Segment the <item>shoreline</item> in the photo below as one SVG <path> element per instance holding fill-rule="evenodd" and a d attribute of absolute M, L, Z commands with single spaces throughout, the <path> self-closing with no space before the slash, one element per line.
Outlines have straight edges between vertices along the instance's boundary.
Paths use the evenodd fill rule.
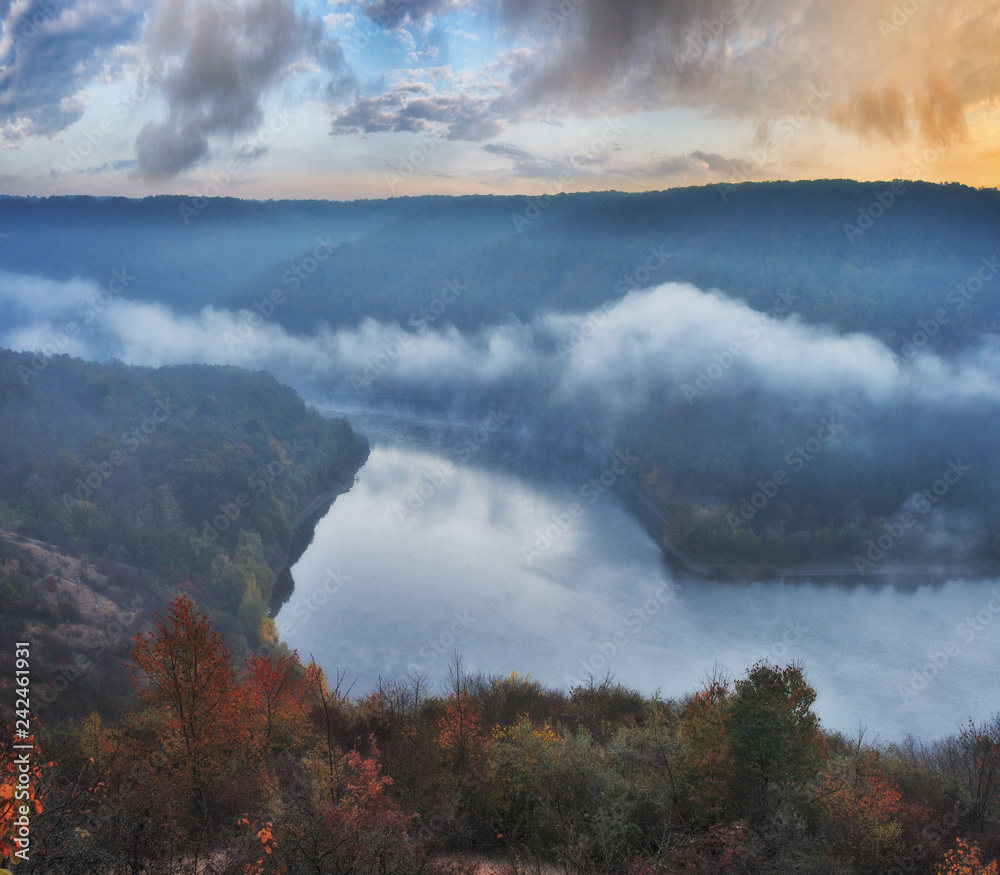
<path fill-rule="evenodd" d="M 288 547 L 282 555 L 278 570 L 274 573 L 271 583 L 271 594 L 268 607 L 268 616 L 273 619 L 291 596 L 294 590 L 294 582 L 291 576 L 291 569 L 312 543 L 315 533 L 315 527 L 339 496 L 348 493 L 354 484 L 355 471 L 350 484 L 341 484 L 334 488 L 326 490 L 310 500 L 296 516 L 292 525 L 292 533 Z"/>
<path fill-rule="evenodd" d="M 659 509 L 626 477 L 626 488 L 620 492 L 626 508 L 651 537 L 660 551 L 664 564 L 675 574 L 693 581 L 711 581 L 723 583 L 746 584 L 757 582 L 810 583 L 827 583 L 837 585 L 883 586 L 901 583 L 907 588 L 927 584 L 942 584 L 950 579 L 1000 578 L 1000 565 L 982 559 L 959 564 L 901 562 L 879 564 L 861 573 L 847 561 L 807 562 L 795 565 L 770 563 L 766 561 L 742 562 L 693 559 L 664 537 L 665 519 Z"/>

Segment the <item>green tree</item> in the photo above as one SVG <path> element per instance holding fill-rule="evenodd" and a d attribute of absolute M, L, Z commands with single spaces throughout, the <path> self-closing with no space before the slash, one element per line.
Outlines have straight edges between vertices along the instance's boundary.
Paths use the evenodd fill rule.
<path fill-rule="evenodd" d="M 726 726 L 733 766 L 732 778 L 739 796 L 747 801 L 750 816 L 766 815 L 778 801 L 801 794 L 806 784 L 814 778 L 824 759 L 826 747 L 817 716 L 811 710 L 817 694 L 805 679 L 801 667 L 793 664 L 780 668 L 759 663 L 748 670 L 746 677 L 735 682 L 735 693 L 726 714 Z"/>

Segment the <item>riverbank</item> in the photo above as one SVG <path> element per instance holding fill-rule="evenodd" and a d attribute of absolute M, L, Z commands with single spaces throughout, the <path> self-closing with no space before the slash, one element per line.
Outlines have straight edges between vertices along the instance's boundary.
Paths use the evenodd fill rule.
<path fill-rule="evenodd" d="M 665 565 L 677 576 L 695 581 L 709 581 L 744 584 L 758 582 L 817 583 L 851 584 L 877 587 L 892 585 L 905 589 L 927 584 L 937 584 L 949 580 L 989 579 L 1000 576 L 1000 565 L 986 561 L 974 561 L 958 564 L 890 562 L 867 563 L 860 571 L 849 556 L 842 561 L 774 564 L 766 562 L 732 562 L 697 559 L 687 554 L 669 541 L 664 534 L 666 521 L 662 513 L 636 486 L 626 479 L 619 492 L 627 509 L 645 529 L 661 551 Z"/>
<path fill-rule="evenodd" d="M 356 480 L 357 471 L 350 482 L 326 491 L 315 497 L 297 514 L 292 527 L 293 531 L 288 548 L 281 559 L 279 568 L 272 581 L 269 615 L 273 619 L 291 596 L 294 588 L 294 581 L 291 575 L 291 570 L 312 543 L 317 523 L 327 512 L 337 497 L 348 492 Z"/>

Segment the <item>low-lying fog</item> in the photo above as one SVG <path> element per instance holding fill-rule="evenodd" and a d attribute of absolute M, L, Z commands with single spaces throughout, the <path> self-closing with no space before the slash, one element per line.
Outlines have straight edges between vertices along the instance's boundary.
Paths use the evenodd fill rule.
<path fill-rule="evenodd" d="M 383 425 L 357 487 L 338 500 L 318 528 L 316 542 L 294 571 L 299 588 L 279 618 L 292 645 L 370 686 L 379 674 L 421 670 L 438 677 L 456 647 L 472 670 L 530 673 L 547 683 L 566 685 L 590 669 L 600 678 L 608 665 L 621 682 L 669 696 L 689 692 L 715 663 L 738 675 L 758 658 L 801 660 L 819 691 L 818 709 L 829 724 L 849 732 L 861 721 L 888 739 L 909 731 L 930 738 L 996 710 L 1000 697 L 990 659 L 1000 641 L 996 582 L 950 582 L 913 591 L 820 585 L 674 585 L 649 537 L 608 492 L 591 502 L 572 485 L 543 484 L 459 452 L 441 453 L 414 444 L 403 426 L 395 439 Z M 447 324 L 449 290 L 398 323 L 319 328 L 311 337 L 292 335 L 279 326 L 281 301 L 262 301 L 256 313 L 204 309 L 193 317 L 79 280 L 67 283 L 0 273 L 0 346 L 149 365 L 192 362 L 227 363 L 268 370 L 312 400 L 334 399 L 339 412 L 390 404 L 475 421 L 487 416 L 496 398 L 526 397 L 538 410 L 563 411 L 568 420 L 582 407 L 613 436 L 617 422 L 652 409 L 684 410 L 708 395 L 717 403 L 750 392 L 775 408 L 850 409 L 863 427 L 844 437 L 844 451 L 860 459 L 891 452 L 897 439 L 946 442 L 952 412 L 973 409 L 993 423 L 1000 401 L 1000 354 L 994 337 L 944 357 L 924 350 L 908 356 L 872 335 L 844 334 L 781 316 L 780 300 L 765 314 L 719 293 L 673 283 L 632 293 L 589 313 L 552 313 L 463 333 Z M 296 622 L 294 611 L 317 587 L 331 589 L 325 604 Z M 423 504 L 407 506 L 411 488 Z"/>

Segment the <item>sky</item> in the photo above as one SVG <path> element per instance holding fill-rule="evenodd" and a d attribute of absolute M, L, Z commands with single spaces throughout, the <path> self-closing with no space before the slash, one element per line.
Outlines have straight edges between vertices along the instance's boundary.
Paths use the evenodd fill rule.
<path fill-rule="evenodd" d="M 996 187 L 1000 175 L 1000 4 L 987 0 L 371 0 L 0 0 L 0 193 L 26 195 L 80 194 L 142 196 L 162 193 L 253 198 L 375 198 L 433 193 L 531 194 L 610 189 L 633 191 L 743 180 L 850 178 L 862 180 L 921 179 Z"/>

